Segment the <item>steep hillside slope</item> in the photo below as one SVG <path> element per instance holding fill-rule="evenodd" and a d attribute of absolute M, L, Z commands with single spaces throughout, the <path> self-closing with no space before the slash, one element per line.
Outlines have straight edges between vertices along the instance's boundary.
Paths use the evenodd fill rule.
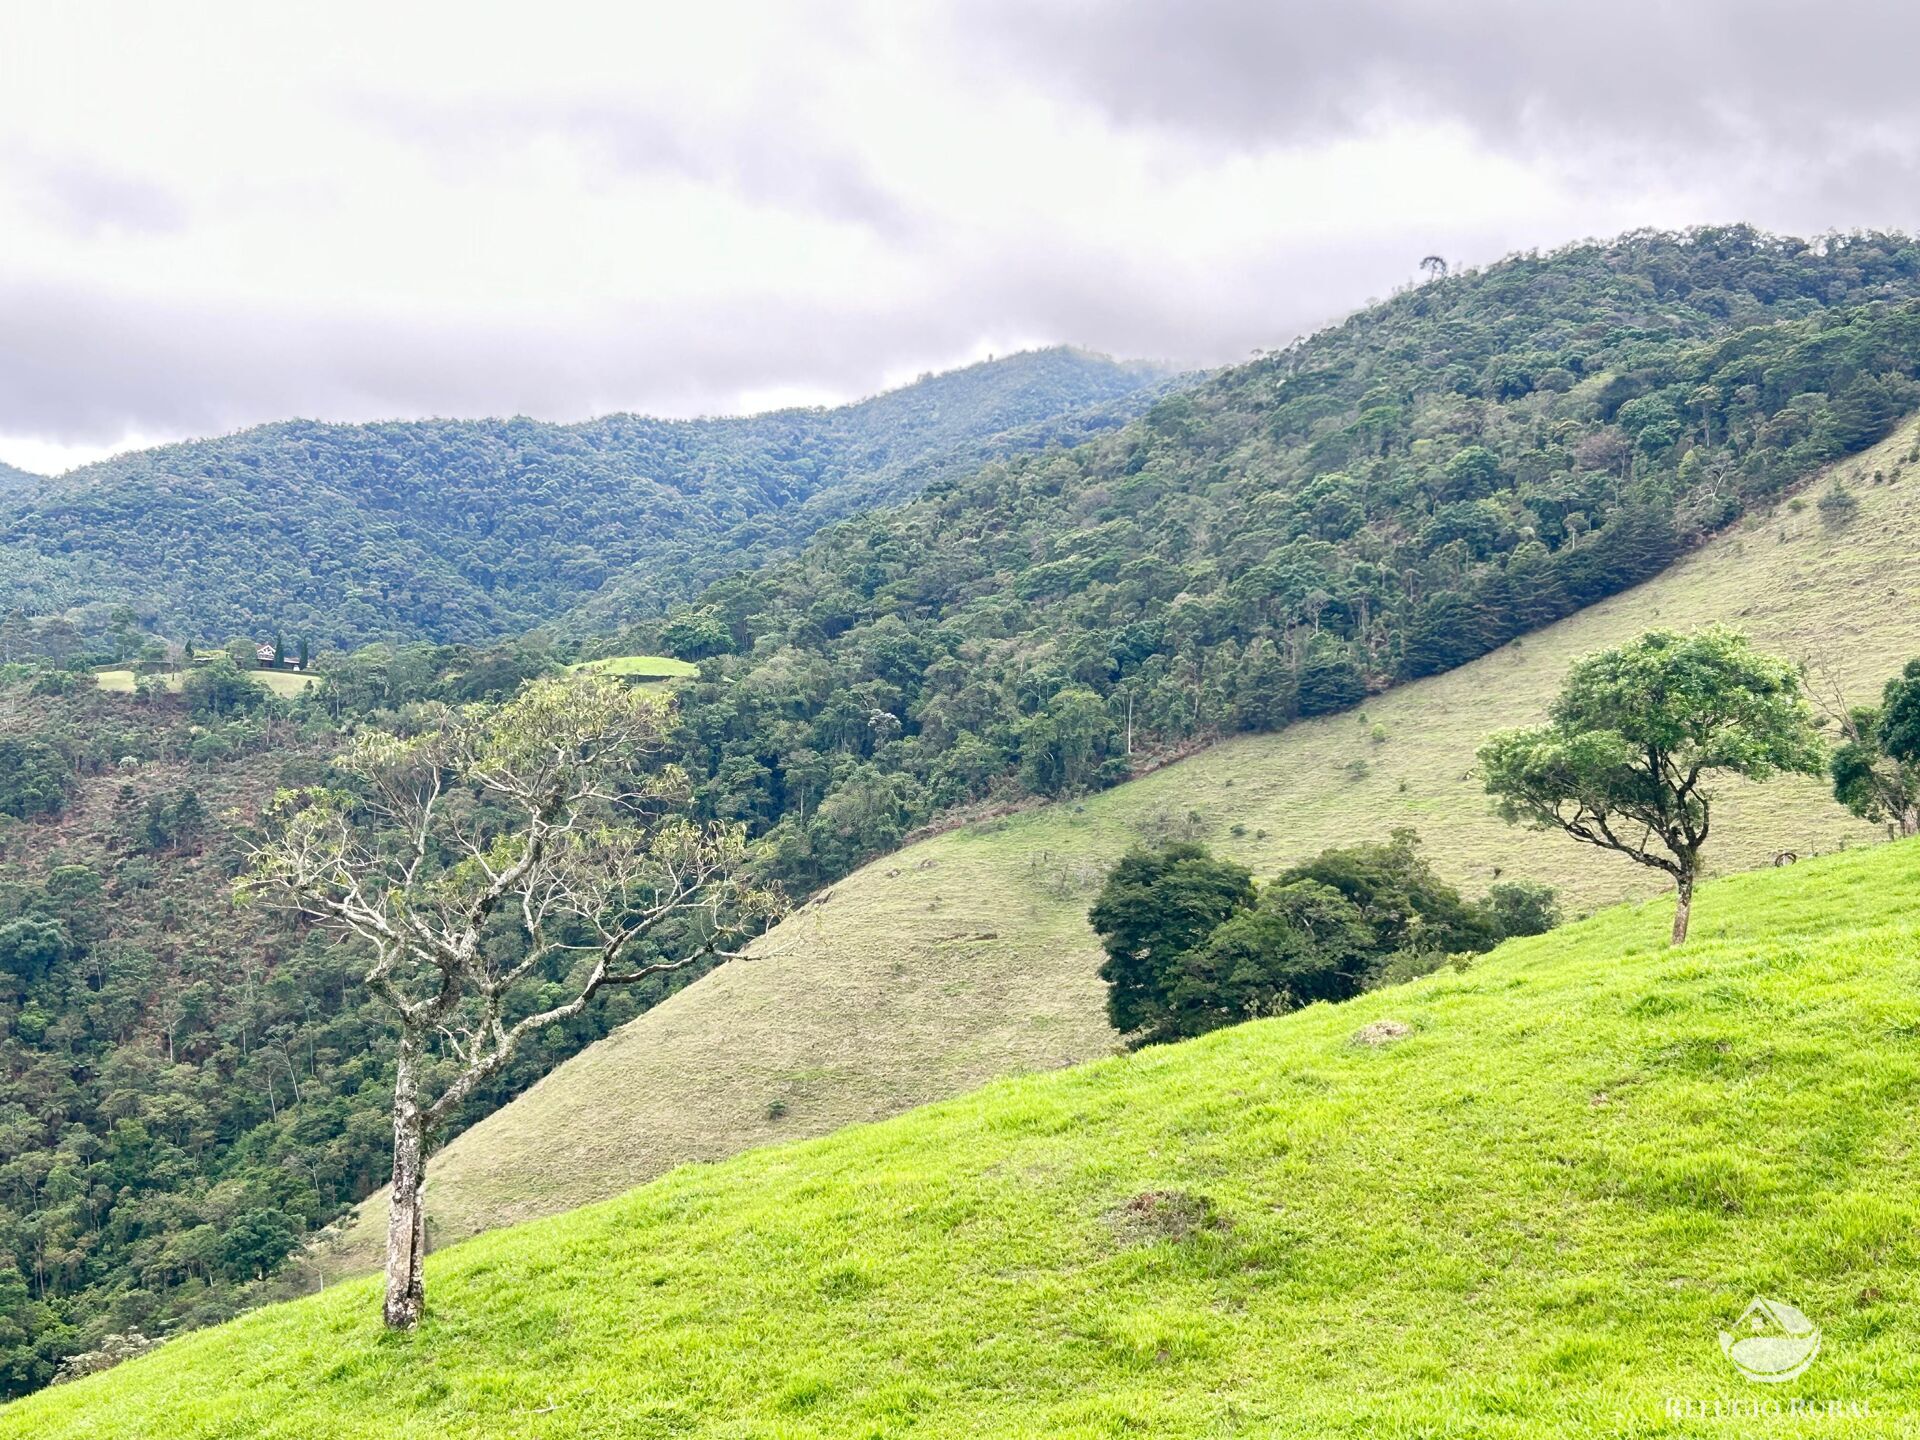
<path fill-rule="evenodd" d="M 1261 732 L 1349 708 L 1390 685 L 1446 671 L 1648 578 L 1743 515 L 1770 509 L 1788 487 L 1881 439 L 1920 404 L 1920 247 L 1906 236 L 1852 235 L 1812 243 L 1727 227 L 1629 236 L 1525 255 L 1409 290 L 1321 332 L 1157 402 L 1138 422 L 1075 450 L 990 466 L 822 534 L 792 560 L 717 583 L 669 624 L 638 627 L 621 648 L 713 657 L 685 692 L 687 763 L 706 811 L 771 831 L 782 880 L 805 891 L 837 878 L 962 802 L 1093 790 L 1132 774 L 1132 757 L 1224 733 Z"/>
<path fill-rule="evenodd" d="M 610 617 L 652 613 L 696 584 L 791 548 L 833 516 L 909 495 L 931 480 L 1004 456 L 1078 442 L 1129 419 L 1164 388 L 1165 372 L 1062 348 L 1017 355 L 944 374 L 850 406 L 675 423 L 622 414 L 565 427 L 522 419 L 335 425 L 296 421 L 120 457 L 48 481 L 0 509 L 0 587 L 7 607 L 34 613 L 126 603 L 163 634 L 204 641 L 275 630 L 331 646 L 380 639 L 482 640 L 553 622 L 595 596 Z"/>
<path fill-rule="evenodd" d="M 1846 530 L 1829 531 L 1813 506 L 1789 503 L 1722 536 L 1655 580 L 1456 671 L 1375 696 L 1362 712 L 1300 723 L 1274 735 L 1234 739 L 1131 784 L 1082 800 L 964 828 L 912 846 L 853 874 L 769 937 L 770 958 L 727 967 L 632 1022 L 457 1139 L 434 1162 L 431 1193 L 441 1241 L 610 1195 L 682 1162 L 891 1113 L 1006 1073 L 1085 1060 L 1112 1047 L 1085 910 L 1105 864 L 1133 844 L 1191 835 L 1267 874 L 1329 846 L 1414 825 L 1440 871 L 1473 893 L 1504 873 L 1560 885 L 1574 909 L 1662 891 L 1661 876 L 1558 837 L 1516 832 L 1495 819 L 1469 768 L 1486 732 L 1539 717 L 1574 658 L 1658 625 L 1686 628 L 1722 620 L 1745 627 L 1762 645 L 1806 659 L 1855 696 L 1869 696 L 1920 648 L 1920 590 L 1911 559 L 1920 548 L 1920 465 L 1908 461 L 1920 429 L 1911 425 L 1847 466 L 1861 508 Z M 1878 838 L 1810 780 L 1728 792 L 1707 858 L 1718 873 L 1767 864 L 1778 851 L 1821 852 Z M 333 1265 L 361 1269 L 377 1255 L 383 1210 L 374 1196 Z"/>
<path fill-rule="evenodd" d="M 1491 953 L 1467 971 L 1057 1075 L 1025 1077 L 879 1125 L 677 1173 L 604 1206 L 482 1238 L 429 1263 L 427 1323 L 405 1340 L 380 1333 L 374 1285 L 362 1281 L 183 1338 L 142 1360 L 0 1410 L 0 1437 L 280 1437 L 893 1436 L 1541 1436 L 1730 1434 L 1713 1406 L 1815 1407 L 1818 1420 L 1780 1418 L 1781 1434 L 1910 1434 L 1920 1387 L 1909 1338 L 1920 1313 L 1920 1155 L 1911 1142 L 1920 1013 L 1920 842 L 1904 842 L 1709 885 L 1693 943 L 1665 951 L 1660 915 L 1635 905 Z M 1818 1357 L 1798 1380 L 1760 1387 L 1739 1378 L 1717 1340 L 1758 1294 L 1796 1305 L 1821 1329 Z M 1363 1026 L 1389 1019 L 1411 1031 L 1385 1045 L 1357 1043 Z"/>

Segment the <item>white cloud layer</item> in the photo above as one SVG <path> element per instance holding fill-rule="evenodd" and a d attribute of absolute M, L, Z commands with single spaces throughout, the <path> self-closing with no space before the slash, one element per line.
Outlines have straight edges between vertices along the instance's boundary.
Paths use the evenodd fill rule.
<path fill-rule="evenodd" d="M 0 4 L 0 458 L 48 470 L 122 446 L 279 418 L 521 413 L 566 420 L 617 408 L 683 415 L 852 396 L 987 352 L 1055 340 L 1197 364 L 1231 361 L 1388 292 L 1432 252 L 1470 261 L 1628 227 L 1742 219 L 1796 231 L 1920 224 L 1920 93 L 1905 82 L 1920 11 L 1841 0 L 1812 11 L 1767 0 L 1519 5 L 1506 0 L 1358 0 L 1339 6 L 1259 0 L 994 0 L 663 4 Z"/>

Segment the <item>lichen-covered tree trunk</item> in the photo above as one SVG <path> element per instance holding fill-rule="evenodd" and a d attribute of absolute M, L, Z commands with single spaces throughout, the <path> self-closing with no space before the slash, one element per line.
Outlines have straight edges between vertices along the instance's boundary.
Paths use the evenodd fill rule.
<path fill-rule="evenodd" d="M 1909 805 L 1899 812 L 1899 825 L 1901 836 L 1908 838 L 1920 835 L 1920 805 Z"/>
<path fill-rule="evenodd" d="M 424 1185 L 425 1175 L 425 1119 L 418 1102 L 414 1049 L 411 1037 L 403 1036 L 400 1044 L 393 1112 L 394 1149 L 385 1273 L 386 1287 L 383 1315 L 388 1328 L 410 1330 L 418 1325 L 424 1306 L 423 1262 L 425 1249 Z"/>
<path fill-rule="evenodd" d="M 1687 937 L 1693 900 L 1694 878 L 1690 870 L 1676 880 L 1676 908 L 1670 944 L 1676 946 L 1683 944 Z"/>

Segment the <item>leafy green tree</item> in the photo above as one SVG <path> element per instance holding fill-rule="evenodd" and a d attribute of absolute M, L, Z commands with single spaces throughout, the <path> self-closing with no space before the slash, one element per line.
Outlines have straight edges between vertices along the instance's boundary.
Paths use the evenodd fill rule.
<path fill-rule="evenodd" d="M 1206 939 L 1223 920 L 1255 903 L 1251 873 L 1242 865 L 1216 859 L 1198 844 L 1178 843 L 1156 852 L 1136 852 L 1121 859 L 1108 875 L 1088 917 L 1107 954 L 1098 974 L 1108 985 L 1108 1014 L 1113 1027 L 1123 1034 L 1155 1036 L 1166 1022 L 1179 959 Z"/>
<path fill-rule="evenodd" d="M 1443 501 L 1452 502 L 1477 500 L 1492 493 L 1501 486 L 1503 479 L 1498 458 L 1484 446 L 1471 444 L 1454 455 L 1444 467 L 1440 497 Z"/>
<path fill-rule="evenodd" d="M 1702 851 L 1709 839 L 1716 778 L 1731 775 L 1761 782 L 1778 773 L 1820 774 L 1826 758 L 1796 666 L 1754 650 L 1743 635 L 1720 626 L 1689 636 L 1653 630 L 1624 646 L 1592 656 L 1574 666 L 1545 726 L 1502 732 L 1488 738 L 1478 753 L 1485 784 L 1503 818 L 1539 829 L 1559 829 L 1583 842 L 1618 853 L 1670 876 L 1677 892 L 1672 944 L 1685 941 Z"/>
<path fill-rule="evenodd" d="M 1420 853 L 1418 835 L 1409 828 L 1398 828 L 1386 842 L 1331 848 L 1280 875 L 1279 882 L 1312 881 L 1337 891 L 1357 908 L 1373 937 L 1372 948 L 1382 954 L 1404 951 L 1447 953 L 1483 950 L 1500 938 L 1484 909 L 1467 903 L 1457 890 L 1439 877 Z"/>
<path fill-rule="evenodd" d="M 1297 682 L 1297 702 L 1299 714 L 1306 717 L 1335 713 L 1358 703 L 1365 698 L 1367 691 L 1365 679 L 1348 646 L 1333 636 L 1323 635 L 1312 642 L 1301 665 Z"/>
<path fill-rule="evenodd" d="M 1842 741 L 1835 749 L 1829 765 L 1836 798 L 1853 813 L 1868 821 L 1894 823 L 1902 836 L 1920 835 L 1920 742 L 1920 698 L 1920 661 L 1915 661 L 1885 687 L 1882 705 L 1850 708 L 1841 718 Z M 1908 753 L 1904 758 L 1891 752 L 1890 745 Z"/>
<path fill-rule="evenodd" d="M 191 669 L 182 683 L 182 696 L 189 711 L 197 720 L 206 721 L 252 712 L 272 698 L 262 684 L 227 657 L 223 656 Z"/>
<path fill-rule="evenodd" d="M 56 1356 L 65 1350 L 63 1328 L 45 1303 L 36 1300 L 16 1265 L 9 1261 L 0 1264 L 0 1396 L 13 1399 L 38 1389 L 52 1379 L 56 1368 Z"/>
<path fill-rule="evenodd" d="M 1068 687 L 1054 696 L 1041 714 L 1028 721 L 1021 733 L 1022 777 L 1031 792 L 1048 795 L 1073 794 L 1093 787 L 1100 776 L 1101 767 L 1113 744 L 1117 728 L 1104 700 L 1088 688 Z"/>
<path fill-rule="evenodd" d="M 1314 879 L 1279 880 L 1263 889 L 1255 906 L 1237 911 L 1215 927 L 1204 940 L 1179 956 L 1169 988 L 1166 1013 L 1151 1038 L 1164 1039 L 1193 1036 L 1249 1019 L 1284 1013 L 1311 1003 L 1344 999 L 1358 992 L 1377 941 L 1360 908 L 1339 891 Z"/>
<path fill-rule="evenodd" d="M 1881 747 L 1885 754 L 1903 766 L 1920 766 L 1920 660 L 1908 661 L 1901 676 L 1886 686 L 1876 733 Z"/>
<path fill-rule="evenodd" d="M 71 943 L 61 922 L 54 918 L 21 916 L 0 924 L 0 973 L 9 976 L 22 988 L 45 977 L 70 953 Z"/>
<path fill-rule="evenodd" d="M 71 777 L 71 766 L 59 751 L 38 739 L 8 736 L 0 738 L 0 813 L 23 819 L 38 815 L 56 813 L 63 807 Z"/>
<path fill-rule="evenodd" d="M 244 1212 L 231 1222 L 219 1239 L 218 1264 L 229 1279 L 241 1281 L 262 1279 L 275 1271 L 298 1242 L 299 1236 L 281 1211 L 268 1209 Z"/>
<path fill-rule="evenodd" d="M 1502 940 L 1546 933 L 1562 923 L 1563 915 L 1554 887 L 1532 881 L 1504 881 L 1490 886 L 1482 905 L 1498 939 Z"/>
<path fill-rule="evenodd" d="M 733 638 L 730 631 L 720 618 L 709 611 L 695 611 L 681 614 L 661 630 L 661 641 L 671 655 L 684 660 L 697 660 L 732 652 Z"/>

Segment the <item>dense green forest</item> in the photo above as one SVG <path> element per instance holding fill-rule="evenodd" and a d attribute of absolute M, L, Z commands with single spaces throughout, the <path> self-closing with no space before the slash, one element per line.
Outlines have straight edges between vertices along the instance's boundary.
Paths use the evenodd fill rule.
<path fill-rule="evenodd" d="M 679 426 L 622 418 L 587 425 L 278 426 L 85 471 L 9 512 L 0 572 L 16 607 L 46 615 L 87 598 L 58 625 L 9 626 L 0 697 L 0 1386 L 18 1393 L 109 1333 L 156 1333 L 222 1316 L 284 1286 L 298 1241 L 386 1178 L 388 1023 L 356 985 L 353 953 L 230 911 L 229 884 L 260 811 L 277 787 L 320 782 L 341 735 L 421 701 L 496 700 L 584 651 L 537 634 L 489 646 L 345 643 L 390 635 L 499 634 L 568 612 L 605 630 L 583 653 L 674 653 L 702 667 L 678 685 L 684 755 L 707 816 L 746 821 L 766 843 L 761 868 L 798 895 L 949 810 L 1099 788 L 1190 742 L 1356 705 L 1380 687 L 1457 664 L 1658 571 L 1700 538 L 1886 432 L 1920 397 L 1920 250 L 1902 236 L 1842 236 L 1811 244 L 1728 228 L 1583 245 L 1429 283 L 1305 341 L 1158 400 L 1141 418 L 1072 449 L 1004 459 L 1108 430 L 1147 394 L 1140 375 L 1061 351 L 963 372 L 845 410 Z M 214 662 L 180 693 L 104 694 L 72 666 L 131 653 L 143 629 L 191 637 L 312 630 L 323 683 L 295 701 L 276 700 Z M 469 1121 L 665 992 L 621 992 L 544 1037 L 469 1106 Z M 1846 524 L 1845 493 L 1827 493 L 1820 514 Z"/>
<path fill-rule="evenodd" d="M 335 716 L 353 695 L 289 705 L 217 661 L 180 694 L 105 695 L 85 675 L 16 665 L 0 669 L 0 1397 L 44 1385 L 64 1357 L 96 1349 L 107 1335 L 158 1335 L 220 1319 L 304 1281 L 285 1264 L 304 1236 L 383 1183 L 390 1160 L 391 1016 L 362 987 L 358 953 L 233 907 L 229 888 L 261 810 L 279 787 L 322 782 L 341 734 Z M 550 663 L 544 651 L 517 646 L 491 656 L 422 647 L 381 672 L 379 700 L 460 702 L 502 694 Z M 547 1031 L 465 1107 L 451 1134 L 668 992 L 661 982 L 614 993 L 570 1024 Z"/>
<path fill-rule="evenodd" d="M 564 427 L 524 419 L 333 425 L 296 421 L 128 455 L 70 473 L 0 505 L 0 584 L 9 610 L 57 621 L 48 647 L 63 652 L 106 630 L 124 606 L 148 632 L 179 642 L 280 633 L 332 647 L 382 639 L 483 640 L 554 623 L 579 606 L 608 624 L 653 612 L 704 581 L 792 549 L 823 523 L 1005 455 L 1078 442 L 1133 417 L 1170 382 L 1164 371 L 1058 347 L 985 362 L 848 406 L 681 422 L 620 415 Z"/>
<path fill-rule="evenodd" d="M 939 482 L 913 502 L 829 529 L 792 560 L 714 584 L 694 604 L 611 643 L 703 660 L 700 680 L 682 689 L 690 762 L 709 810 L 770 832 L 777 873 L 798 889 L 834 876 L 951 807 L 1098 788 L 1184 743 L 1349 708 L 1390 683 L 1442 671 L 1656 573 L 1696 542 L 1830 461 L 1881 439 L 1920 395 L 1920 248 L 1904 236 L 1851 235 L 1811 243 L 1734 228 L 1630 236 L 1512 260 L 1415 288 L 1336 327 L 1160 401 L 1138 422 L 1071 452 L 1013 460 Z M 1822 515 L 1844 523 L 1847 495 L 1823 496 Z"/>
<path fill-rule="evenodd" d="M 0 493 L 38 483 L 44 478 L 0 461 Z"/>

